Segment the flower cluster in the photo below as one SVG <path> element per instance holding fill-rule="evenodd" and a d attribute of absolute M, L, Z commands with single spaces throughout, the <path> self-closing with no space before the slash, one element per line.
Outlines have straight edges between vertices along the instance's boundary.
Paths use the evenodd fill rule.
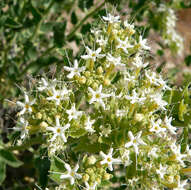
<path fill-rule="evenodd" d="M 18 126 L 22 125 L 21 131 L 21 138 L 24 139 L 28 137 L 32 134 L 43 136 L 49 155 L 50 159 L 54 159 L 54 155 L 62 155 L 64 151 L 67 156 L 63 158 L 64 165 L 60 172 L 56 167 L 51 165 L 51 171 L 52 179 L 60 183 L 60 189 L 80 189 L 81 185 L 85 190 L 92 190 L 108 188 L 112 188 L 112 183 L 108 181 L 114 176 L 118 176 L 117 171 L 120 171 L 123 182 L 127 189 L 151 190 L 171 188 L 175 190 L 180 189 L 187 189 L 188 185 L 187 181 L 183 180 L 181 171 L 185 168 L 191 157 L 189 147 L 183 152 L 177 140 L 177 128 L 172 125 L 173 118 L 168 113 L 168 104 L 163 98 L 165 92 L 171 89 L 161 75 L 148 68 L 149 63 L 144 61 L 144 56 L 150 49 L 147 40 L 136 32 L 133 24 L 121 21 L 119 16 L 109 15 L 104 17 L 98 28 L 92 30 L 91 38 L 94 43 L 94 49 L 89 45 L 85 46 L 86 52 L 81 56 L 81 60 L 75 60 L 73 65 L 63 67 L 64 74 L 57 79 L 53 80 L 42 78 L 35 90 L 35 99 L 29 94 L 25 93 L 25 103 L 18 101 L 17 104 L 22 108 L 18 115 L 20 118 Z M 84 157 L 77 162 L 71 155 L 70 151 Z"/>
<path fill-rule="evenodd" d="M 160 13 L 158 14 L 162 14 L 162 19 L 161 17 L 162 22 L 161 29 L 162 27 L 163 34 L 162 34 L 166 44 L 177 53 L 179 54 L 177 55 L 182 55 L 183 51 L 183 39 L 176 31 L 176 21 L 177 19 L 175 13 L 173 9 L 169 7 L 164 4 L 160 4 L 160 6 L 157 11 Z"/>

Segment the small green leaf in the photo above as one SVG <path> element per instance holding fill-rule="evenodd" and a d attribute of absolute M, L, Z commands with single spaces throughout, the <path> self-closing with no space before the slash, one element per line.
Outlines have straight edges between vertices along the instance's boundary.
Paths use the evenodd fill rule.
<path fill-rule="evenodd" d="M 179 107 L 179 111 L 178 116 L 180 121 L 184 121 L 184 114 L 186 113 L 187 107 L 185 103 L 184 105 L 184 99 L 182 99 L 180 104 Z"/>
<path fill-rule="evenodd" d="M 186 56 L 184 60 L 186 65 L 189 66 L 191 65 L 191 55 L 188 55 L 187 58 Z"/>
<path fill-rule="evenodd" d="M 20 161 L 14 156 L 14 155 L 13 153 L 4 149 L 0 149 L 0 160 L 3 161 L 10 166 L 15 167 L 15 168 L 20 166 L 24 163 Z"/>
<path fill-rule="evenodd" d="M 184 153 L 188 144 L 188 136 L 189 132 L 188 134 L 188 128 L 186 127 L 184 127 L 184 130 L 182 134 L 181 145 L 181 152 Z"/>
<path fill-rule="evenodd" d="M 78 21 L 78 19 L 75 12 L 73 11 L 71 15 L 71 20 L 72 24 L 76 24 Z"/>
<path fill-rule="evenodd" d="M 6 166 L 5 162 L 4 162 L 0 160 L 0 186 L 2 184 L 6 177 Z"/>

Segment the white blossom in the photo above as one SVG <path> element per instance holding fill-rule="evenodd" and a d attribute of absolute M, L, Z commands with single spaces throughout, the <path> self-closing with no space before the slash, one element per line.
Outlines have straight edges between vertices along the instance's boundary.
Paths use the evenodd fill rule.
<path fill-rule="evenodd" d="M 130 142 L 126 143 L 125 146 L 127 148 L 131 147 L 132 145 L 134 149 L 136 154 L 138 154 L 138 146 L 141 145 L 146 145 L 146 143 L 141 139 L 142 131 L 139 131 L 136 137 L 135 137 L 131 131 L 129 131 L 128 134 L 128 136 L 130 140 Z"/>
<path fill-rule="evenodd" d="M 137 90 L 133 89 L 132 94 L 132 96 L 126 95 L 125 98 L 129 100 L 130 100 L 131 105 L 132 104 L 137 103 L 143 104 L 146 99 L 146 97 L 139 97 L 140 95 L 135 91 Z"/>
<path fill-rule="evenodd" d="M 166 174 L 167 168 L 167 166 L 162 166 L 162 164 L 160 164 L 160 168 L 156 170 L 156 173 L 161 177 L 159 178 L 163 179 L 165 174 Z"/>
<path fill-rule="evenodd" d="M 110 54 L 108 53 L 107 57 L 106 57 L 108 61 L 114 65 L 116 67 L 125 67 L 125 64 L 122 64 L 121 61 L 121 57 L 114 57 Z"/>
<path fill-rule="evenodd" d="M 128 50 L 127 49 L 134 47 L 131 45 L 128 37 L 126 37 L 125 40 L 122 40 L 118 38 L 118 40 L 117 38 L 118 44 L 116 48 L 118 49 L 122 49 L 126 54 L 128 54 Z"/>
<path fill-rule="evenodd" d="M 52 100 L 56 102 L 56 105 L 59 105 L 61 100 L 65 99 L 68 97 L 66 95 L 70 94 L 69 93 L 69 92 L 64 86 L 62 90 L 57 90 L 54 88 L 52 88 L 52 94 L 53 92 L 52 96 L 48 97 L 47 96 L 47 100 Z"/>
<path fill-rule="evenodd" d="M 98 48 L 98 49 L 94 51 L 90 49 L 90 48 L 86 46 L 87 54 L 88 55 L 82 55 L 81 58 L 86 60 L 89 59 L 93 60 L 95 62 L 97 58 L 102 58 L 106 55 L 104 54 L 100 54 L 101 50 L 101 48 Z"/>
<path fill-rule="evenodd" d="M 100 165 L 107 164 L 110 171 L 114 171 L 113 170 L 112 164 L 117 164 L 121 163 L 121 160 L 116 158 L 113 158 L 112 156 L 113 152 L 113 148 L 110 148 L 109 153 L 107 155 L 105 154 L 101 151 L 100 150 L 100 154 L 103 159 L 100 163 L 102 164 Z"/>
<path fill-rule="evenodd" d="M 67 115 L 68 113 L 68 118 L 70 122 L 72 119 L 76 119 L 80 116 L 82 115 L 82 111 L 77 111 L 75 107 L 75 105 L 74 103 L 71 107 L 71 109 L 67 110 L 66 111 Z"/>
<path fill-rule="evenodd" d="M 86 187 L 85 190 L 96 190 L 97 183 L 96 181 L 93 185 L 89 185 L 86 181 L 85 183 Z"/>
<path fill-rule="evenodd" d="M 156 121 L 154 121 L 151 117 L 151 128 L 149 130 L 150 132 L 154 132 L 157 136 L 162 137 L 162 133 L 163 135 L 166 130 L 166 128 L 161 127 L 162 123 L 162 121 L 163 120 L 159 119 Z"/>
<path fill-rule="evenodd" d="M 74 60 L 74 67 L 72 67 L 64 66 L 64 69 L 69 72 L 71 72 L 66 76 L 70 79 L 71 79 L 76 75 L 77 76 L 81 76 L 80 73 L 84 71 L 86 68 L 85 66 L 79 67 L 78 61 L 76 60 Z"/>
<path fill-rule="evenodd" d="M 165 122 L 165 126 L 169 131 L 170 133 L 175 135 L 176 133 L 176 127 L 174 127 L 171 125 L 172 119 L 172 117 L 168 118 L 166 115 L 164 121 Z"/>
<path fill-rule="evenodd" d="M 120 22 L 119 18 L 120 20 L 120 16 L 114 16 L 109 13 L 107 17 L 103 16 L 102 18 L 106 21 L 108 21 L 110 23 L 116 23 Z"/>
<path fill-rule="evenodd" d="M 40 91 L 48 90 L 55 87 L 57 82 L 57 81 L 58 80 L 54 79 L 51 81 L 50 82 L 46 80 L 46 79 L 42 77 L 40 83 L 39 81 L 40 86 L 36 88 Z"/>
<path fill-rule="evenodd" d="M 140 45 L 142 49 L 146 50 L 150 50 L 150 47 L 146 45 L 147 41 L 147 39 L 143 39 L 141 35 L 139 37 L 139 45 Z"/>
<path fill-rule="evenodd" d="M 181 180 L 179 180 L 176 188 L 173 188 L 173 190 L 184 190 L 188 189 L 183 187 L 186 186 L 188 181 L 188 180 L 179 181 Z"/>
<path fill-rule="evenodd" d="M 105 110 L 105 105 L 102 99 L 105 98 L 107 98 L 113 95 L 109 94 L 106 94 L 102 93 L 102 85 L 100 85 L 99 90 L 98 88 L 95 92 L 91 87 L 88 87 L 88 89 L 90 92 L 92 96 L 89 102 L 91 104 L 94 102 L 98 102 Z"/>
<path fill-rule="evenodd" d="M 21 127 L 14 127 L 13 129 L 17 131 L 21 131 L 21 136 L 20 134 L 21 138 L 22 139 L 23 139 L 27 137 L 29 133 L 28 126 L 29 124 L 27 120 L 26 120 L 22 117 L 20 117 L 19 120 L 18 125 Z"/>
<path fill-rule="evenodd" d="M 75 179 L 80 179 L 82 178 L 81 174 L 78 174 L 77 171 L 79 169 L 79 165 L 77 163 L 76 165 L 72 170 L 71 166 L 69 164 L 65 163 L 64 165 L 67 171 L 66 174 L 62 174 L 60 177 L 60 179 L 68 179 L 70 180 L 70 184 L 73 185 L 75 181 Z"/>
<path fill-rule="evenodd" d="M 91 120 L 90 117 L 88 117 L 86 122 L 85 123 L 85 130 L 91 133 L 94 133 L 95 131 L 92 127 L 92 126 L 95 121 L 96 120 Z"/>
<path fill-rule="evenodd" d="M 27 94 L 25 93 L 24 92 L 25 102 L 25 103 L 18 101 L 15 103 L 23 109 L 19 112 L 19 115 L 23 115 L 26 111 L 27 112 L 31 113 L 32 111 L 32 106 L 35 102 L 37 100 L 33 99 L 32 101 L 29 101 L 29 98 Z"/>
<path fill-rule="evenodd" d="M 56 125 L 53 127 L 46 127 L 46 129 L 53 132 L 53 135 L 51 139 L 50 140 L 51 142 L 55 141 L 57 137 L 59 137 L 65 142 L 67 142 L 66 135 L 65 137 L 65 132 L 70 126 L 70 124 L 67 124 L 63 126 L 60 125 L 60 122 L 58 117 L 56 117 Z"/>

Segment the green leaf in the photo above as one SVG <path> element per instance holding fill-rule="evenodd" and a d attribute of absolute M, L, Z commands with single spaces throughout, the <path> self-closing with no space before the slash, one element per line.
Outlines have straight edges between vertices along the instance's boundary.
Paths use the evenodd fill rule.
<path fill-rule="evenodd" d="M 0 186 L 2 184 L 6 177 L 6 166 L 5 162 L 4 162 L 0 160 Z"/>
<path fill-rule="evenodd" d="M 36 157 L 35 164 L 36 168 L 38 172 L 39 182 L 39 183 L 43 189 L 44 188 L 47 186 L 48 180 L 48 172 L 50 168 L 50 161 L 48 157 L 38 157 L 37 159 Z"/>
<path fill-rule="evenodd" d="M 186 103 L 185 105 L 184 103 L 184 99 L 182 99 L 180 104 L 179 107 L 179 111 L 178 116 L 180 121 L 184 121 L 184 114 L 186 113 L 187 109 Z"/>
<path fill-rule="evenodd" d="M 78 21 L 78 19 L 75 12 L 73 11 L 71 15 L 71 20 L 72 24 L 76 24 Z"/>
<path fill-rule="evenodd" d="M 5 23 L 6 26 L 10 28 L 17 29 L 22 27 L 23 26 L 19 23 L 15 21 L 11 18 L 7 18 L 7 19 Z"/>
<path fill-rule="evenodd" d="M 61 183 L 62 181 L 60 178 L 61 173 L 64 173 L 65 169 L 64 165 L 64 161 L 59 158 L 60 157 L 55 156 L 53 157 L 52 157 L 50 170 L 50 174 L 49 177 L 53 180 L 58 183 Z"/>
<path fill-rule="evenodd" d="M 65 38 L 65 31 L 67 22 L 65 20 L 64 22 L 56 23 L 55 24 L 53 28 L 54 36 L 54 42 L 56 46 L 61 48 L 64 44 Z"/>
<path fill-rule="evenodd" d="M 184 60 L 186 65 L 189 66 L 191 65 L 191 55 L 188 55 L 187 58 L 186 56 Z"/>
<path fill-rule="evenodd" d="M 89 9 L 92 5 L 93 7 L 93 0 L 79 0 L 78 3 L 79 8 L 83 10 L 85 9 Z"/>
<path fill-rule="evenodd" d="M 10 166 L 15 167 L 15 168 L 20 166 L 24 163 L 20 161 L 14 156 L 14 155 L 13 153 L 4 149 L 0 149 L 0 160 L 3 161 Z"/>
<path fill-rule="evenodd" d="M 184 130 L 182 134 L 181 143 L 181 152 L 184 153 L 188 144 L 188 137 L 189 133 L 188 132 L 188 128 L 186 127 L 184 127 Z"/>

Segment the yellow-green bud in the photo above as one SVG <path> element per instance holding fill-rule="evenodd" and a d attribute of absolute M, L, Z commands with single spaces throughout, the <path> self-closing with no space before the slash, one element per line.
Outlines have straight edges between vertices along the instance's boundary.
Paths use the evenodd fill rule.
<path fill-rule="evenodd" d="M 95 82 L 91 85 L 94 90 L 96 90 L 98 88 L 98 84 Z"/>
<path fill-rule="evenodd" d="M 103 84 L 106 86 L 110 85 L 110 80 L 106 78 L 105 80 L 104 78 Z"/>
<path fill-rule="evenodd" d="M 89 71 L 85 71 L 84 75 L 88 78 L 89 76 L 90 78 L 91 73 Z"/>
<path fill-rule="evenodd" d="M 78 79 L 78 80 L 80 84 L 85 84 L 86 82 L 86 78 L 83 76 Z"/>
<path fill-rule="evenodd" d="M 90 175 L 94 174 L 94 170 L 91 168 L 87 168 L 86 170 L 86 174 L 87 173 Z"/>
<path fill-rule="evenodd" d="M 37 119 L 42 119 L 42 115 L 39 111 L 36 115 Z"/>
<path fill-rule="evenodd" d="M 87 182 L 89 179 L 90 178 L 88 174 L 84 174 L 82 177 L 82 181 L 85 182 Z"/>
<path fill-rule="evenodd" d="M 43 122 L 40 123 L 40 127 L 44 128 L 48 127 L 48 124 L 47 123 L 43 121 Z"/>
<path fill-rule="evenodd" d="M 96 181 L 99 185 L 101 183 L 101 179 L 98 177 L 97 176 Z"/>
<path fill-rule="evenodd" d="M 102 74 L 103 73 L 103 69 L 100 65 L 97 69 L 97 73 L 99 74 Z"/>
<path fill-rule="evenodd" d="M 107 173 L 103 175 L 103 179 L 105 180 L 109 180 L 111 177 L 112 176 L 108 173 Z"/>
<path fill-rule="evenodd" d="M 96 159 L 93 155 L 89 157 L 88 156 L 87 163 L 90 165 L 92 165 L 96 163 Z"/>
<path fill-rule="evenodd" d="M 143 121 L 144 117 L 144 115 L 139 113 L 137 113 L 136 115 L 135 113 L 134 119 L 138 122 L 139 122 Z"/>

